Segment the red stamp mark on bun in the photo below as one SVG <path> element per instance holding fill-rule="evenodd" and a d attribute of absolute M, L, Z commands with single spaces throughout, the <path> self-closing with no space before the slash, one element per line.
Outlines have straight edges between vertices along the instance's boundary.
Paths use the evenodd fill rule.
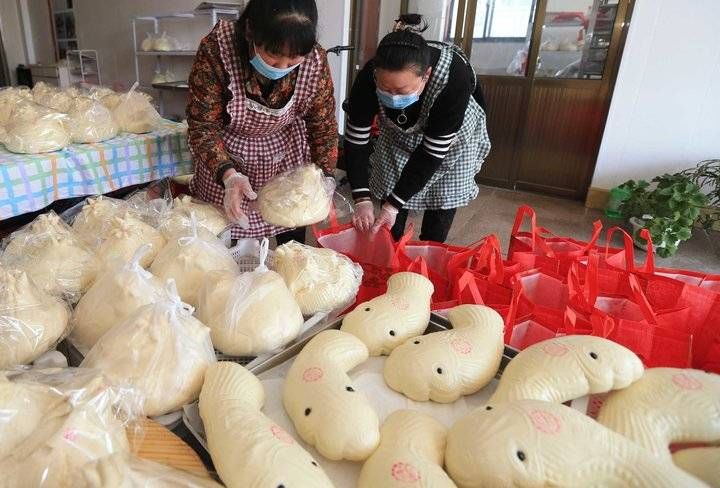
<path fill-rule="evenodd" d="M 412 465 L 408 463 L 402 462 L 397 462 L 392 465 L 391 474 L 392 478 L 400 482 L 405 482 L 410 483 L 419 481 L 421 478 L 420 474 L 416 468 Z"/>
<path fill-rule="evenodd" d="M 320 380 L 323 376 L 323 370 L 318 367 L 310 367 L 304 371 L 302 377 L 305 382 L 314 382 Z"/>
<path fill-rule="evenodd" d="M 687 390 L 700 390 L 703 388 L 703 384 L 698 380 L 684 373 L 681 373 L 673 375 L 672 380 L 675 385 L 682 389 Z"/>
<path fill-rule="evenodd" d="M 569 350 L 565 345 L 554 342 L 551 342 L 543 345 L 542 350 L 547 354 L 551 356 L 558 357 L 564 356 Z"/>
<path fill-rule="evenodd" d="M 276 425 L 272 425 L 270 429 L 273 436 L 280 441 L 286 444 L 292 444 L 295 442 L 291 435 L 287 433 L 284 429 Z"/>
<path fill-rule="evenodd" d="M 553 435 L 558 434 L 561 429 L 561 421 L 552 414 L 543 410 L 537 409 L 530 412 L 529 415 L 531 421 L 534 427 L 539 431 L 546 434 Z"/>
<path fill-rule="evenodd" d="M 452 340 L 450 344 L 453 349 L 457 352 L 461 354 L 468 354 L 472 352 L 472 345 L 467 341 L 463 339 L 458 338 L 453 340 Z"/>

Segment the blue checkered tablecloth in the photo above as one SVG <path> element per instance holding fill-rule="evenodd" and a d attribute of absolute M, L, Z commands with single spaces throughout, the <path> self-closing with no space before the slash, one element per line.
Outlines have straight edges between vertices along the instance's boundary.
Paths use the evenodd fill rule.
<path fill-rule="evenodd" d="M 158 130 L 147 134 L 122 134 L 105 142 L 93 144 L 75 144 L 57 152 L 33 155 L 16 154 L 9 152 L 0 144 L 0 220 L 41 209 L 57 200 L 93 194 L 103 194 L 125 187 L 148 182 L 165 177 L 192 173 L 192 163 L 186 136 L 187 128 L 184 124 L 163 120 Z"/>

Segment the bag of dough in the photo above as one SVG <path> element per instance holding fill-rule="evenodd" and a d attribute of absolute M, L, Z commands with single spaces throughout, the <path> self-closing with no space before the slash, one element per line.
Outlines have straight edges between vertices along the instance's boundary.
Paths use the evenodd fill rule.
<path fill-rule="evenodd" d="M 36 104 L 21 100 L 13 109 L 9 123 L 5 126 L 1 141 L 9 152 L 24 154 L 36 154 L 56 151 L 64 148 L 70 144 L 71 140 L 69 132 L 65 128 L 64 121 L 67 116 Z"/>
<path fill-rule="evenodd" d="M 265 267 L 265 263 L 268 253 L 268 239 L 263 239 L 260 248 L 260 264 L 254 271 L 240 274 L 217 272 L 208 275 L 198 297 L 197 317 L 210 328 L 213 346 L 225 354 L 235 356 L 255 356 L 278 351 L 298 336 L 304 322 L 302 313 L 281 276 Z"/>
<path fill-rule="evenodd" d="M 174 51 L 177 44 L 177 40 L 169 36 L 167 36 L 166 32 L 163 32 L 160 37 L 155 38 L 153 42 L 153 49 L 156 51 Z"/>
<path fill-rule="evenodd" d="M 73 488 L 222 488 L 219 484 L 208 477 L 202 477 L 161 464 L 124 453 L 116 453 L 109 456 L 87 464 L 77 473 L 73 484 Z"/>
<path fill-rule="evenodd" d="M 125 387 L 115 388 L 97 370 L 59 369 L 0 372 L 0 446 L 0 486 L 31 488 L 70 488 L 75 486 L 73 480 L 75 473 L 88 463 L 115 453 L 127 453 L 130 449 L 125 428 L 136 419 L 138 395 Z"/>
<path fill-rule="evenodd" d="M 93 281 L 97 270 L 97 263 L 95 255 L 68 225 L 60 219 L 58 215 L 51 211 L 38 217 L 28 225 L 11 234 L 0 258 L 0 263 L 25 271 L 35 284 L 42 290 L 54 296 L 61 296 L 74 303 Z"/>
<path fill-rule="evenodd" d="M 204 229 L 215 236 L 219 235 L 224 229 L 231 225 L 223 213 L 211 204 L 195 200 L 186 194 L 173 199 L 172 208 L 163 217 L 159 227 L 164 236 L 167 240 L 183 236 L 191 235 L 191 222 L 190 215 L 194 214 L 199 233 Z"/>
<path fill-rule="evenodd" d="M 112 116 L 112 112 L 100 102 L 86 97 L 81 97 L 76 99 L 65 120 L 66 126 L 74 143 L 95 143 L 107 140 L 116 136 L 118 132 L 118 127 Z"/>
<path fill-rule="evenodd" d="M 111 381 L 129 385 L 137 390 L 144 396 L 143 411 L 145 415 L 153 417 L 173 412 L 198 398 L 206 368 L 216 360 L 210 337 L 210 330 L 193 316 L 194 309 L 181 301 L 177 294 L 174 281 L 170 280 L 166 284 L 164 296 L 154 303 L 139 308 L 124 321 L 107 332 L 98 340 L 81 363 L 81 367 L 95 368 L 103 372 Z"/>
<path fill-rule="evenodd" d="M 3 127 L 10 122 L 12 112 L 16 104 L 22 101 L 32 101 L 32 92 L 26 87 L 9 87 L 7 88 L 0 89 L 0 127 Z"/>
<path fill-rule="evenodd" d="M 335 185 L 335 180 L 330 177 L 325 177 L 321 169 L 314 165 L 305 165 L 281 174 L 271 180 L 259 190 L 257 202 L 262 218 L 267 222 L 274 225 L 289 228 L 307 226 L 324 220 L 330 212 Z"/>
<path fill-rule="evenodd" d="M 34 284 L 25 272 L 3 266 L 0 270 L 0 370 L 31 362 L 52 348 L 63 338 L 67 331 L 70 312 L 66 304 L 61 300 L 45 293 Z"/>
<path fill-rule="evenodd" d="M 126 132 L 139 134 L 151 132 L 156 129 L 162 118 L 151 103 L 150 97 L 143 93 L 136 91 L 137 81 L 127 94 L 121 95 L 121 100 L 113 110 L 113 116 L 121 131 Z"/>
<path fill-rule="evenodd" d="M 140 264 L 145 268 L 149 267 L 160 251 L 165 246 L 166 241 L 159 231 L 128 213 L 121 216 L 112 217 L 104 242 L 97 249 L 98 263 L 98 272 L 102 272 L 108 266 L 112 267 L 113 261 L 118 260 L 122 262 L 128 262 L 142 246 L 150 245 L 149 249 L 142 257 Z"/>
<path fill-rule="evenodd" d="M 315 248 L 292 241 L 277 248 L 275 252 L 275 269 L 282 277 L 295 298 L 305 316 L 310 316 L 320 312 L 340 311 L 354 302 L 362 279 L 362 268 L 347 257 L 329 249 Z"/>
<path fill-rule="evenodd" d="M 74 97 L 79 92 L 65 91 L 40 81 L 33 86 L 32 92 L 35 103 L 61 113 L 68 113 L 72 107 Z"/>
<path fill-rule="evenodd" d="M 198 292 L 206 279 L 207 272 L 215 271 L 225 271 L 236 276 L 240 273 L 238 267 L 230 252 L 220 240 L 212 236 L 199 234 L 194 215 L 192 212 L 191 217 L 191 235 L 172 239 L 160 252 L 151 266 L 150 271 L 156 276 L 164 281 L 171 279 L 175 281 L 180 296 L 184 302 L 197 307 Z"/>
<path fill-rule="evenodd" d="M 151 33 L 147 31 L 146 36 L 146 38 L 141 41 L 140 48 L 141 51 L 152 51 L 153 49 L 154 43 L 154 39 Z"/>
<path fill-rule="evenodd" d="M 118 106 L 122 100 L 123 95 L 119 93 L 114 92 L 103 95 L 99 100 L 108 110 L 114 111 Z"/>
<path fill-rule="evenodd" d="M 141 266 L 141 260 L 149 251 L 149 245 L 143 245 L 130 261 L 125 263 L 116 262 L 114 267 L 109 267 L 104 273 L 100 274 L 95 282 L 77 304 L 72 316 L 72 329 L 69 339 L 81 354 L 85 355 L 108 330 L 121 323 L 141 307 L 153 303 L 164 295 L 163 283 Z"/>
<path fill-rule="evenodd" d="M 124 215 L 128 211 L 128 207 L 125 201 L 112 198 L 101 195 L 96 197 L 89 197 L 85 202 L 80 211 L 72 220 L 72 228 L 83 241 L 94 250 L 106 239 L 110 228 L 110 223 L 115 217 Z"/>

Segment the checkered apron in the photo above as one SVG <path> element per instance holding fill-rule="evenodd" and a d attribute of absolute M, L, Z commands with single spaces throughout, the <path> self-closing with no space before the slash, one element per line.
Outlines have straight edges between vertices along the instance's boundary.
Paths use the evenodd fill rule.
<path fill-rule="evenodd" d="M 308 112 L 321 72 L 322 63 L 319 52 L 313 49 L 300 66 L 293 95 L 286 105 L 279 109 L 272 109 L 246 97 L 245 82 L 252 73 L 240 61 L 235 40 L 235 22 L 220 20 L 216 29 L 222 60 L 230 79 L 229 89 L 233 96 L 226 108 L 231 122 L 223 129 L 222 138 L 226 149 L 237 164 L 239 171 L 248 177 L 253 189 L 258 190 L 276 175 L 310 162 L 310 154 L 304 117 Z M 232 226 L 232 238 L 273 236 L 288 229 L 269 224 L 263 220 L 254 203 L 244 199 L 241 208 L 249 216 L 250 228 L 244 230 L 237 226 Z M 190 189 L 200 199 L 223 206 L 224 188 L 217 184 L 214 177 L 205 165 L 197 164 Z"/>
<path fill-rule="evenodd" d="M 490 150 L 490 143 L 486 128 L 485 113 L 471 96 L 462 126 L 458 132 L 456 138 L 441 165 L 424 188 L 409 200 L 403 208 L 413 210 L 451 209 L 465 206 L 476 197 L 479 191 L 475 178 Z M 381 133 L 370 158 L 370 191 L 376 199 L 384 200 L 390 195 L 411 155 L 422 142 L 429 115 L 435 100 L 447 85 L 453 54 L 457 53 L 468 62 L 461 50 L 453 45 L 437 43 L 442 53 L 426 87 L 426 92 L 417 123 L 405 131 L 389 119 L 381 103 L 379 108 Z"/>

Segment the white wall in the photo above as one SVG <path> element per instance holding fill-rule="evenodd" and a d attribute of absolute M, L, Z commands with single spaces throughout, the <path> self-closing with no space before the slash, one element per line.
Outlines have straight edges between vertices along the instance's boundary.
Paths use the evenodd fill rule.
<path fill-rule="evenodd" d="M 10 71 L 12 84 L 16 84 L 16 68 L 18 64 L 26 64 L 27 60 L 24 40 L 21 25 L 20 14 L 16 0 L 2 0 L 0 3 L 0 29 L 8 65 Z"/>
<path fill-rule="evenodd" d="M 685 2 L 673 0 L 637 0 L 592 184 L 596 188 L 610 188 L 630 178 L 650 178 L 656 175 L 689 167 L 700 160 L 720 156 L 720 40 L 720 0 L 696 0 Z"/>

